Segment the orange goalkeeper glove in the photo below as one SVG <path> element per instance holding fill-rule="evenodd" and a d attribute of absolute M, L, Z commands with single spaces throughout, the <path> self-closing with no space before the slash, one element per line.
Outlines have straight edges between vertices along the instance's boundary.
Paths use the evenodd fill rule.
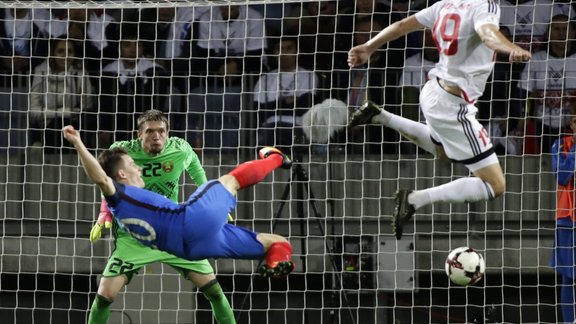
<path fill-rule="evenodd" d="M 111 228 L 112 222 L 112 214 L 108 208 L 105 200 L 103 200 L 101 204 L 100 210 L 97 222 L 92 228 L 90 232 L 90 241 L 93 242 L 97 241 L 101 236 L 102 228 L 107 228 L 107 229 Z"/>

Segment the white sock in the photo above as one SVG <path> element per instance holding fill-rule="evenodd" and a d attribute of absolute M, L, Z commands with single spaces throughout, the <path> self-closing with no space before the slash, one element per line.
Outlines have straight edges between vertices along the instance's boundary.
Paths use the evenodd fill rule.
<path fill-rule="evenodd" d="M 483 201 L 490 199 L 494 197 L 494 191 L 490 184 L 476 177 L 469 177 L 465 178 L 461 178 L 446 184 L 422 190 L 415 191 L 410 194 L 408 198 L 409 203 L 413 205 L 415 209 L 437 202 L 459 203 Z"/>
<path fill-rule="evenodd" d="M 408 139 L 426 151 L 436 155 L 436 145 L 431 141 L 430 134 L 428 127 L 424 124 L 402 117 L 384 110 L 382 112 L 372 118 L 372 123 L 378 123 L 395 130 Z"/>

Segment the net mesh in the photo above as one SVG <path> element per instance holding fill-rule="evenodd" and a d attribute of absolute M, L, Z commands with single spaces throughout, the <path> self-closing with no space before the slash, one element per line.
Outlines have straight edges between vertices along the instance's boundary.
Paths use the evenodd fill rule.
<path fill-rule="evenodd" d="M 81 130 L 88 147 L 96 154 L 116 141 L 135 137 L 135 117 L 149 108 L 161 109 L 170 117 L 171 135 L 185 138 L 199 154 L 209 179 L 219 177 L 241 162 L 255 158 L 258 146 L 275 145 L 290 153 L 297 165 L 291 173 L 274 173 L 262 183 L 239 194 L 234 223 L 261 232 L 274 232 L 288 237 L 293 245 L 297 270 L 285 280 L 267 281 L 255 275 L 256 261 L 210 260 L 239 323 L 497 323 L 560 322 L 560 279 L 549 265 L 555 235 L 556 184 L 550 145 L 561 131 L 549 128 L 562 120 L 563 133 L 574 97 L 576 74 L 573 52 L 574 30 L 552 32 L 550 21 L 563 14 L 572 22 L 575 12 L 570 1 L 501 3 L 501 32 L 534 53 L 531 65 L 511 65 L 499 57 L 483 97 L 477 102 L 479 120 L 486 125 L 507 178 L 507 193 L 494 201 L 461 205 L 438 204 L 418 210 L 414 223 L 408 225 L 403 240 L 395 240 L 390 224 L 396 188 L 424 189 L 470 175 L 464 166 L 447 164 L 422 151 L 390 129 L 379 126 L 354 127 L 335 132 L 325 144 L 311 141 L 304 134 L 301 117 L 312 106 L 334 98 L 353 110 L 368 99 L 401 116 L 423 122 L 418 109 L 418 95 L 437 56 L 431 37 L 421 31 L 394 41 L 376 53 L 367 68 L 350 69 L 346 62 L 348 50 L 392 23 L 434 3 L 430 0 L 412 1 L 193 1 L 0 1 L 0 162 L 0 227 L 0 321 L 4 323 L 85 322 L 98 288 L 98 282 L 114 245 L 109 233 L 94 244 L 87 239 L 98 211 L 99 193 L 86 177 L 73 151 L 61 141 L 60 128 L 71 123 Z M 209 304 L 193 285 L 168 266 L 157 264 L 145 266 L 113 302 L 110 323 L 214 323 Z M 486 277 L 477 285 L 465 288 L 451 285 L 443 270 L 447 253 L 459 246 L 471 246 L 483 254 L 487 263 Z M 183 176 L 181 200 L 196 189 L 190 179 Z M 548 56 L 546 51 L 561 51 L 565 43 L 567 54 Z"/>

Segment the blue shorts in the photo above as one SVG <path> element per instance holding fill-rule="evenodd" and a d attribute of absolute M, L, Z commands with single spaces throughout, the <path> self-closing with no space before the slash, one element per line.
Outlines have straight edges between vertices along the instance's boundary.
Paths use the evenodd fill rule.
<path fill-rule="evenodd" d="M 557 272 L 563 276 L 575 278 L 576 270 L 575 264 L 576 256 L 575 232 L 576 228 L 572 227 L 557 226 L 556 231 L 556 236 L 554 249 L 550 261 L 550 266 L 555 267 Z"/>
<path fill-rule="evenodd" d="M 228 223 L 228 215 L 235 207 L 237 202 L 235 197 L 217 180 L 212 180 L 199 187 L 188 199 L 190 203 L 186 211 L 184 229 L 186 257 L 191 260 L 199 260 L 209 258 L 259 259 L 265 255 L 264 246 L 256 239 L 257 233 Z"/>

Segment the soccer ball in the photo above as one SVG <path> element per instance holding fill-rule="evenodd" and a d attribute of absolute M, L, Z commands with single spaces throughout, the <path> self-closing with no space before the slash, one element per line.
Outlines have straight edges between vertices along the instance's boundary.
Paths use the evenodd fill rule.
<path fill-rule="evenodd" d="M 466 247 L 459 247 L 450 252 L 446 260 L 445 269 L 446 273 L 452 282 L 460 286 L 472 285 L 478 282 L 483 277 L 485 270 L 485 262 L 482 255 L 472 248 Z"/>

